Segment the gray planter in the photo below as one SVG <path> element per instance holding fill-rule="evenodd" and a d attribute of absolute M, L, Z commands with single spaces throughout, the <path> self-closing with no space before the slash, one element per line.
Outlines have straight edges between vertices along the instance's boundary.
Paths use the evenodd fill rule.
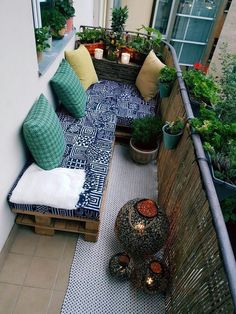
<path fill-rule="evenodd" d="M 133 145 L 132 138 L 130 140 L 130 154 L 132 159 L 136 162 L 142 164 L 146 164 L 157 158 L 158 151 L 159 147 L 159 144 L 157 144 L 157 148 L 153 150 L 149 151 L 145 150 L 141 150 L 137 148 Z"/>

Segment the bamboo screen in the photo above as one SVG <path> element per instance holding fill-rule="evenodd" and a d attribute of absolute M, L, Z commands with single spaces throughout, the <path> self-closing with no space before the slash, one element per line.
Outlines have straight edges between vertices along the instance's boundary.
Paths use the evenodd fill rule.
<path fill-rule="evenodd" d="M 165 258 L 171 269 L 171 284 L 166 299 L 166 305 L 167 313 L 179 314 L 196 313 L 233 313 L 233 307 L 221 257 L 208 203 L 202 184 L 201 177 L 195 155 L 193 146 L 187 126 L 180 142 L 175 150 L 165 150 L 161 144 L 158 160 L 158 200 L 161 207 L 165 209 L 170 221 L 170 231 L 165 250 Z M 177 80 L 170 97 L 161 102 L 160 108 L 162 117 L 164 121 L 170 121 L 178 116 L 185 117 L 185 111 L 179 89 Z"/>

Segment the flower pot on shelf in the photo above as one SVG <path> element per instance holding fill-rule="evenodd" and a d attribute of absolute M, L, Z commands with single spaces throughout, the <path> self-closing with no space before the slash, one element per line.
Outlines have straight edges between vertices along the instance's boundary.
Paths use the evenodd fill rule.
<path fill-rule="evenodd" d="M 175 149 L 183 133 L 183 130 L 176 134 L 169 134 L 171 133 L 167 132 L 168 126 L 168 124 L 165 124 L 162 129 L 163 131 L 163 140 L 164 146 L 165 148 L 170 150 Z"/>
<path fill-rule="evenodd" d="M 67 19 L 66 24 L 66 32 L 68 33 L 72 31 L 73 29 L 73 17 L 69 17 L 71 18 Z"/>

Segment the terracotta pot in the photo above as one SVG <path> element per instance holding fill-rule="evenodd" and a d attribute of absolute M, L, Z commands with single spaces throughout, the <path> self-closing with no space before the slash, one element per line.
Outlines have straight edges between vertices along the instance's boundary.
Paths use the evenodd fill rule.
<path fill-rule="evenodd" d="M 83 44 L 88 50 L 90 54 L 90 55 L 94 56 L 95 50 L 97 48 L 104 49 L 104 43 L 100 42 L 96 42 L 98 43 L 85 43 Z"/>
<path fill-rule="evenodd" d="M 72 31 L 73 27 L 73 17 L 69 18 L 66 22 L 66 31 L 67 33 Z"/>

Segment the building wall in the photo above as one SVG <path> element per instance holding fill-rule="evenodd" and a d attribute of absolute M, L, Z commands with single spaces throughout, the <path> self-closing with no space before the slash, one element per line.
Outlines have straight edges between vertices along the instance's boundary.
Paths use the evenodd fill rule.
<path fill-rule="evenodd" d="M 140 28 L 142 25 L 149 26 L 152 8 L 153 2 L 153 0 L 144 0 L 146 1 L 140 0 L 122 0 L 122 7 L 127 6 L 129 10 L 129 15 L 128 19 L 126 23 L 126 30 L 135 31 L 137 31 L 137 28 Z"/>
<path fill-rule="evenodd" d="M 224 22 L 223 28 L 222 28 L 216 48 L 212 57 L 211 63 L 209 69 L 209 73 L 213 74 L 214 75 L 219 75 L 221 66 L 220 65 L 219 57 L 220 49 L 223 43 L 227 43 L 228 45 L 228 52 L 235 54 L 236 54 L 236 42 L 235 38 L 236 20 L 236 0 L 232 0 L 228 13 Z M 213 70 L 213 68 L 216 68 L 216 72 L 211 70 Z"/>
<path fill-rule="evenodd" d="M 31 6 L 31 0 L 25 0 L 17 1 L 1 0 L 0 23 L 2 31 L 0 57 L 1 81 L 0 89 L 1 93 L 0 102 L 0 128 L 1 132 L 0 141 L 1 152 L 0 157 L 0 171 L 1 175 L 0 194 L 0 252 L 4 244 L 14 223 L 14 216 L 11 212 L 7 203 L 6 199 L 8 192 L 24 164 L 26 159 L 24 143 L 21 133 L 21 129 L 22 123 L 30 109 L 33 103 L 41 93 L 44 93 L 51 103 L 55 105 L 52 93 L 48 82 L 55 72 L 63 56 L 63 51 L 43 76 L 38 77 L 38 67 L 35 46 L 33 22 Z M 93 14 L 91 14 L 91 5 L 88 9 L 87 0 L 74 0 L 75 5 L 78 9 L 78 20 L 89 23 L 93 18 Z M 68 44 L 66 49 L 73 49 L 74 45 L 74 38 Z"/>

